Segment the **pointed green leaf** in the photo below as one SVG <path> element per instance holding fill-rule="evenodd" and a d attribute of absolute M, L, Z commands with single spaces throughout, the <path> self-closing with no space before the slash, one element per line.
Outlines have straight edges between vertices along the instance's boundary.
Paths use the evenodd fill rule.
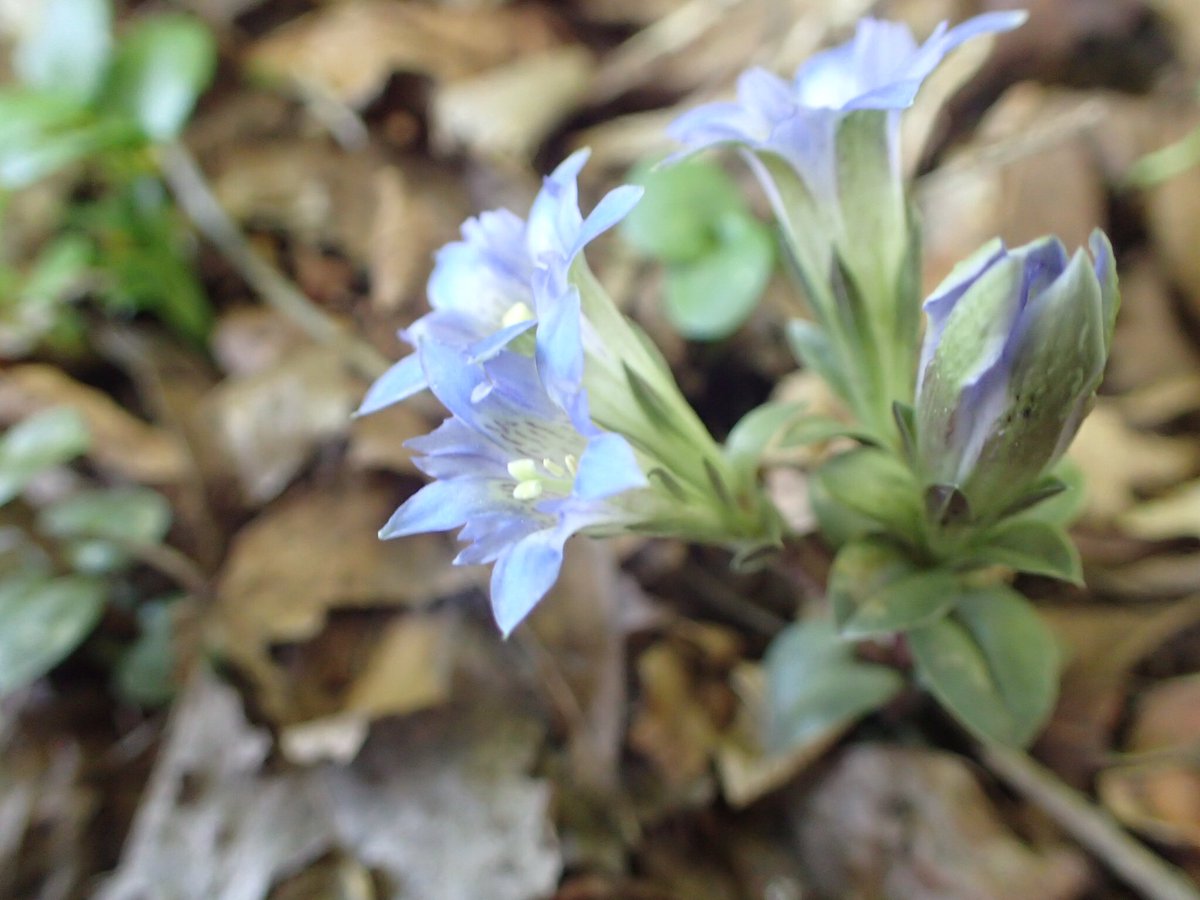
<path fill-rule="evenodd" d="M 802 404 L 783 402 L 769 402 L 754 409 L 742 417 L 730 432 L 725 444 L 726 456 L 736 465 L 753 465 L 767 448 L 777 441 L 786 428 L 805 418 Z"/>
<path fill-rule="evenodd" d="M 95 626 L 103 610 L 106 593 L 105 583 L 101 580 L 77 576 L 46 579 L 34 575 L 26 577 L 12 577 L 0 582 L 0 696 L 31 682 L 47 672 L 73 651 Z"/>
<path fill-rule="evenodd" d="M 961 597 L 953 616 L 908 633 L 919 677 L 950 713 L 980 738 L 1023 747 L 1035 737 L 1052 710 L 1057 693 L 1058 651 L 1052 635 L 1025 598 L 1008 588 L 999 587 L 968 592 Z"/>
<path fill-rule="evenodd" d="M 945 615 L 954 605 L 961 590 L 958 579 L 950 572 L 939 569 L 922 569 L 915 566 L 900 548 L 888 541 L 877 538 L 869 538 L 846 545 L 839 553 L 830 572 L 828 594 L 840 631 L 844 637 L 853 638 L 893 633 L 924 625 Z"/>
<path fill-rule="evenodd" d="M 864 447 L 836 456 L 816 470 L 809 482 L 817 482 L 830 499 L 902 538 L 909 538 L 920 533 L 923 520 L 922 499 L 913 474 L 895 455 L 878 448 Z"/>
<path fill-rule="evenodd" d="M 1033 519 L 1016 519 L 1002 522 L 988 531 L 976 553 L 983 561 L 1010 567 L 1019 571 L 1055 578 L 1079 585 L 1083 584 L 1082 569 L 1078 551 L 1063 528 Z"/>
<path fill-rule="evenodd" d="M 86 450 L 90 439 L 86 426 L 77 412 L 65 407 L 57 407 L 40 412 L 23 420 L 9 429 L 0 440 L 0 504 L 6 503 L 18 494 L 38 472 L 73 459 Z"/>
<path fill-rule="evenodd" d="M 764 658 L 764 666 L 767 677 L 770 720 L 769 743 L 779 751 L 811 742 L 847 726 L 860 717 L 885 704 L 903 688 L 903 679 L 896 670 L 856 660 L 853 645 L 840 639 L 833 624 L 825 621 L 807 621 L 790 625 L 773 640 Z"/>

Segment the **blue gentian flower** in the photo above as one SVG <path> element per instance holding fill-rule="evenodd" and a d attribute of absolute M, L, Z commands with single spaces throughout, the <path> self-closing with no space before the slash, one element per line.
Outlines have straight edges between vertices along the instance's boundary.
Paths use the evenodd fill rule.
<path fill-rule="evenodd" d="M 718 144 L 731 143 L 780 157 L 791 165 L 818 199 L 831 196 L 837 188 L 837 125 L 853 111 L 874 110 L 888 113 L 889 130 L 895 127 L 898 112 L 912 105 L 922 83 L 949 52 L 973 37 L 1014 29 L 1026 19 L 1026 12 L 1014 11 L 983 14 L 950 29 L 943 21 L 923 45 L 917 44 L 906 24 L 866 18 L 859 21 L 853 40 L 818 54 L 801 66 L 790 82 L 758 67 L 743 73 L 737 84 L 738 101 L 703 105 L 681 116 L 668 131 L 691 151 Z M 895 140 L 889 141 L 889 156 L 898 173 L 899 164 Z"/>
<path fill-rule="evenodd" d="M 885 443 L 896 442 L 892 407 L 911 398 L 920 320 L 911 285 L 919 279 L 919 236 L 914 233 L 899 157 L 899 113 L 912 104 L 922 83 L 951 50 L 973 37 L 1015 28 L 1027 17 L 1022 11 L 983 14 L 951 29 L 943 24 L 920 46 L 904 24 L 867 18 L 860 21 L 851 41 L 817 54 L 800 67 L 791 82 L 757 67 L 740 76 L 737 101 L 704 105 L 680 117 L 669 130 L 687 149 L 683 155 L 717 145 L 736 145 L 760 181 L 781 227 L 783 239 L 819 326 L 794 325 L 795 348 L 806 366 L 823 373 L 858 417 L 861 426 Z"/>
<path fill-rule="evenodd" d="M 536 326 L 538 354 L 544 367 L 543 378 L 563 403 L 575 402 L 572 398 L 580 389 L 583 352 L 578 293 L 570 284 L 570 274 L 587 244 L 620 221 L 640 198 L 642 189 L 624 185 L 607 194 L 585 219 L 579 210 L 577 178 L 590 153 L 585 149 L 572 154 L 546 178 L 526 221 L 506 209 L 486 212 L 463 223 L 461 240 L 441 248 L 427 288 L 431 310 L 401 334 L 404 339 L 418 349 L 425 337 L 466 350 L 468 358 L 480 360 L 489 357 Z M 372 413 L 425 389 L 429 385 L 418 352 L 401 359 L 372 385 L 357 413 Z M 534 290 L 538 278 L 545 288 Z"/>
<path fill-rule="evenodd" d="M 415 463 L 434 479 L 400 507 L 379 534 L 386 538 L 462 527 L 459 538 L 470 543 L 455 560 L 456 564 L 492 564 L 491 599 L 497 624 L 506 635 L 522 621 L 558 578 L 566 540 L 576 532 L 612 533 L 640 519 L 629 497 L 649 485 L 631 445 L 621 435 L 601 430 L 586 420 L 586 395 L 581 390 L 576 422 L 547 394 L 533 358 L 503 348 L 486 360 L 470 361 L 459 347 L 423 335 L 417 351 L 429 387 L 452 414 L 434 433 L 407 442 L 419 455 Z"/>
<path fill-rule="evenodd" d="M 1091 259 L 1083 249 L 1070 256 L 1057 238 L 1045 238 L 1011 251 L 996 239 L 958 266 L 924 304 L 929 320 L 921 356 L 916 404 L 917 450 L 928 483 L 956 487 L 964 494 L 977 518 L 1000 513 L 1043 471 L 1064 453 L 1093 401 L 1107 361 L 1119 299 L 1112 248 L 1102 232 L 1095 231 L 1090 241 Z"/>

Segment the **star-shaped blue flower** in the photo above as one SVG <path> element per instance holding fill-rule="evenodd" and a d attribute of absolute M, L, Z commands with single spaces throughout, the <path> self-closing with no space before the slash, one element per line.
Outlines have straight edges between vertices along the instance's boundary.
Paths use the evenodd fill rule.
<path fill-rule="evenodd" d="M 627 493 L 650 486 L 627 439 L 599 429 L 586 420 L 586 395 L 581 391 L 575 417 L 569 415 L 547 394 L 533 358 L 503 349 L 484 361 L 470 361 L 460 347 L 437 341 L 427 334 L 420 339 L 418 354 L 428 386 L 452 414 L 435 432 L 407 442 L 419 454 L 415 463 L 434 479 L 403 504 L 380 532 L 382 539 L 462 527 L 459 538 L 470 543 L 456 558 L 455 564 L 494 564 L 491 580 L 491 602 L 499 628 L 508 635 L 528 614 L 558 578 L 566 539 L 581 530 L 611 532 L 638 520 Z"/>
<path fill-rule="evenodd" d="M 800 67 L 790 82 L 760 68 L 749 69 L 738 80 L 736 102 L 708 103 L 685 114 L 670 126 L 670 134 L 692 151 L 728 142 L 783 158 L 793 167 L 816 198 L 832 197 L 837 187 L 836 135 L 839 122 L 853 111 L 874 110 L 888 113 L 889 127 L 894 130 L 897 112 L 912 105 L 923 82 L 949 52 L 973 37 L 1014 29 L 1028 17 L 1022 10 L 980 15 L 951 29 L 943 22 L 924 44 L 918 45 L 906 24 L 866 18 L 860 20 L 851 41 L 817 54 Z M 891 143 L 892 163 L 898 168 L 894 139 Z"/>
<path fill-rule="evenodd" d="M 429 387 L 419 348 L 426 338 L 463 349 L 468 359 L 485 360 L 534 327 L 538 356 L 544 368 L 542 377 L 556 399 L 569 406 L 580 390 L 583 366 L 583 342 L 578 291 L 570 285 L 569 273 L 587 244 L 620 221 L 641 197 L 641 187 L 622 186 L 607 194 L 585 219 L 579 208 L 577 178 L 590 153 L 585 149 L 572 154 L 548 176 L 535 199 L 527 221 L 507 210 L 490 211 L 464 222 L 461 239 L 440 249 L 427 289 L 431 310 L 401 334 L 418 352 L 401 359 L 372 385 L 357 413 L 372 413 Z"/>

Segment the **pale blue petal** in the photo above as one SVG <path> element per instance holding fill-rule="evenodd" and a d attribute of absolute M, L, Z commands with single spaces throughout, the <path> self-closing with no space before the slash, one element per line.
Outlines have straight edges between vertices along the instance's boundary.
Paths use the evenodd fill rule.
<path fill-rule="evenodd" d="M 927 321 L 918 372 L 918 391 L 926 369 L 936 350 L 954 307 L 970 287 L 992 266 L 1008 254 L 1002 239 L 993 239 L 978 250 L 969 258 L 959 263 L 946 279 L 940 284 L 922 305 L 927 317 Z"/>
<path fill-rule="evenodd" d="M 503 634 L 507 636 L 521 623 L 557 580 L 562 565 L 564 544 L 569 535 L 558 529 L 536 532 L 515 544 L 497 560 L 491 578 L 491 597 L 494 616 Z"/>
<path fill-rule="evenodd" d="M 623 220 L 640 200 L 644 193 L 644 188 L 632 185 L 623 185 L 609 192 L 596 206 L 583 222 L 578 236 L 567 258 L 568 263 L 591 241 Z"/>
<path fill-rule="evenodd" d="M 354 415 L 361 416 L 375 412 L 414 395 L 428 387 L 424 371 L 417 354 L 410 354 L 394 364 L 371 385 Z"/>
<path fill-rule="evenodd" d="M 582 500 L 597 500 L 613 496 L 625 491 L 648 486 L 648 482 L 638 463 L 632 448 L 624 437 L 614 433 L 603 433 L 591 439 L 579 460 L 578 469 L 574 484 L 574 496 Z"/>
<path fill-rule="evenodd" d="M 477 363 L 491 358 L 495 356 L 517 337 L 535 327 L 538 322 L 534 319 L 528 319 L 500 329 L 470 346 L 466 359 L 471 363 Z"/>
<path fill-rule="evenodd" d="M 575 242 L 583 221 L 578 205 L 577 176 L 591 154 L 585 147 L 564 160 L 545 180 L 529 212 L 526 233 L 526 240 L 529 256 L 536 263 L 548 254 L 565 259 Z"/>
<path fill-rule="evenodd" d="M 569 407 L 571 400 L 581 389 L 584 366 L 584 356 L 581 326 L 581 299 L 578 290 L 572 287 L 559 297 L 544 299 L 539 295 L 539 324 L 536 349 L 537 366 L 546 390 L 551 399 L 565 409 Z"/>
<path fill-rule="evenodd" d="M 460 479 L 449 481 L 435 481 L 423 487 L 396 510 L 378 534 L 382 540 L 420 533 L 449 530 L 461 526 L 476 512 L 487 505 L 492 493 L 487 480 Z"/>

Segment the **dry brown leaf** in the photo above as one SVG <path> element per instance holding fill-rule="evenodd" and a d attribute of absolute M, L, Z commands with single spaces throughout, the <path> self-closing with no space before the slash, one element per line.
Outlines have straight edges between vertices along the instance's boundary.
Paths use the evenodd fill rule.
<path fill-rule="evenodd" d="M 1195 390 L 1195 379 L 1200 368 L 1200 358 L 1172 304 L 1170 288 L 1156 260 L 1141 254 L 1135 258 L 1123 261 L 1120 271 L 1121 305 L 1106 377 L 1109 385 L 1122 393 L 1188 378 L 1192 379 L 1191 389 Z M 1127 403 L 1130 413 L 1136 413 L 1140 402 Z M 1200 404 L 1200 396 L 1193 394 L 1192 405 Z"/>
<path fill-rule="evenodd" d="M 367 736 L 370 722 L 385 716 L 407 714 L 441 704 L 449 698 L 456 659 L 456 637 L 460 630 L 455 616 L 447 613 L 414 613 L 392 617 L 384 626 L 364 622 L 369 633 L 350 643 L 317 639 L 306 654 L 312 665 L 288 666 L 286 709 L 272 701 L 270 713 L 290 723 L 281 727 L 280 740 L 285 756 L 299 764 L 310 764 L 325 760 L 347 763 L 357 754 Z M 309 719 L 315 693 L 319 704 L 337 711 L 322 710 Z M 314 688 L 308 682 L 333 682 L 332 691 L 328 684 Z"/>
<path fill-rule="evenodd" d="M 733 726 L 722 738 L 717 755 L 718 772 L 724 797 L 735 808 L 745 807 L 771 792 L 781 787 L 814 762 L 844 733 L 852 722 L 832 729 L 805 742 L 791 746 L 782 754 L 774 754 L 765 749 L 763 736 L 767 733 L 766 681 L 762 666 L 751 663 L 741 663 L 732 672 L 732 682 L 740 700 L 739 712 Z"/>
<path fill-rule="evenodd" d="M 414 157 L 405 158 L 400 166 L 372 152 L 345 153 L 323 141 L 293 139 L 234 143 L 223 147 L 220 161 L 213 168 L 214 190 L 229 213 L 239 221 L 269 223 L 285 230 L 293 239 L 311 247 L 341 249 L 353 264 L 369 271 L 372 303 L 378 312 L 393 312 L 422 289 L 436 247 L 455 237 L 458 223 L 469 211 L 462 183 L 450 174 Z"/>
<path fill-rule="evenodd" d="M 1128 520 L 1134 513 L 1129 511 L 1139 494 L 1163 488 L 1178 481 L 1193 472 L 1200 452 L 1192 441 L 1137 431 L 1128 426 L 1115 404 L 1101 400 L 1084 422 L 1069 452 L 1069 458 L 1081 468 L 1086 479 L 1086 518 L 1096 524 L 1108 524 L 1120 518 L 1121 527 L 1133 535 L 1139 532 Z"/>
<path fill-rule="evenodd" d="M 179 481 L 189 470 L 188 454 L 175 436 L 137 418 L 122 408 L 108 395 L 74 380 L 53 365 L 23 364 L 0 371 L 0 422 L 10 424 L 42 409 L 64 406 L 75 409 L 85 421 L 91 434 L 90 458 L 104 471 L 135 481 L 150 484 L 166 484 Z"/>
<path fill-rule="evenodd" d="M 1163 682 L 1140 694 L 1126 751 L 1133 755 L 1144 754 L 1144 758 L 1106 770 L 1098 777 L 1097 788 L 1102 801 L 1122 821 L 1155 839 L 1173 844 L 1200 847 L 1200 675 L 1188 675 Z"/>
<path fill-rule="evenodd" d="M 637 586 L 621 576 L 611 548 L 598 541 L 576 540 L 567 544 L 561 576 L 552 590 L 531 615 L 526 639 L 532 644 L 542 681 L 569 726 L 568 751 L 573 784 L 593 791 L 610 792 L 617 788 L 627 702 L 625 640 L 620 614 L 630 596 L 638 593 Z"/>
<path fill-rule="evenodd" d="M 486 71 L 471 78 L 443 82 L 436 89 L 431 100 L 432 141 L 438 151 L 446 155 L 464 149 L 480 158 L 528 161 L 554 127 L 578 106 L 587 91 L 594 65 L 589 51 L 579 46 L 567 46 L 547 50 Z"/>
<path fill-rule="evenodd" d="M 359 470 L 379 470 L 410 474 L 419 473 L 412 461 L 413 452 L 403 445 L 407 440 L 430 432 L 434 423 L 415 408 L 413 403 L 397 403 L 370 415 L 352 419 L 350 433 L 350 442 L 347 459 L 351 466 Z"/>
<path fill-rule="evenodd" d="M 140 900 L 147 897 L 168 896 L 182 900 L 257 900 L 267 895 L 273 880 L 320 856 L 335 840 L 328 812 L 328 799 L 317 782 L 298 771 L 267 774 L 261 771 L 271 747 L 270 733 L 247 722 L 237 693 L 203 668 L 195 673 L 174 707 L 166 741 L 141 801 L 119 866 L 95 895 L 102 900 Z"/>
<path fill-rule="evenodd" d="M 294 351 L 281 364 L 249 377 L 225 379 L 205 399 L 197 413 L 198 421 L 206 425 L 223 459 L 224 467 L 233 474 L 246 501 L 257 506 L 279 495 L 306 464 L 314 450 L 322 443 L 345 434 L 349 427 L 350 416 L 361 399 L 364 386 L 347 372 L 343 359 L 333 347 L 309 344 Z"/>
<path fill-rule="evenodd" d="M 1019 897 L 1023 900 L 1065 900 L 1079 896 L 1089 880 L 1087 863 L 1078 851 L 1059 846 L 1038 853 L 1007 828 L 964 761 L 949 754 L 920 749 L 863 744 L 850 747 L 798 807 L 794 816 L 802 860 L 821 896 L 899 897 L 944 900 L 969 897 L 990 900 Z"/>
<path fill-rule="evenodd" d="M 233 662 L 244 668 L 258 687 L 262 704 L 281 722 L 331 714 L 328 702 L 318 701 L 316 709 L 297 706 L 301 684 L 270 656 L 274 645 L 300 643 L 313 639 L 321 630 L 330 611 L 337 608 L 420 606 L 477 583 L 478 571 L 451 567 L 452 549 L 443 535 L 421 535 L 383 543 L 376 534 L 394 508 L 396 497 L 376 484 L 364 482 L 295 495 L 275 504 L 239 532 L 218 582 L 213 628 L 215 640 Z"/>
<path fill-rule="evenodd" d="M 1124 705 L 1131 670 L 1149 654 L 1175 634 L 1200 622 L 1200 600 L 1194 598 L 1167 604 L 1142 605 L 1137 607 L 1102 605 L 1074 607 L 1048 607 L 1042 611 L 1067 653 L 1056 711 L 1038 741 L 1038 754 L 1058 775 L 1079 788 L 1089 784 L 1099 764 L 1111 748 L 1113 735 Z"/>
<path fill-rule="evenodd" d="M 322 782 L 341 845 L 385 878 L 399 895 L 417 898 L 516 900 L 550 896 L 558 882 L 564 861 L 550 819 L 551 785 L 527 774 L 544 736 L 542 727 L 510 704 L 497 703 L 495 698 L 473 697 L 461 708 L 450 707 L 402 720 L 379 723 L 352 767 L 325 769 Z"/>
<path fill-rule="evenodd" d="M 358 108 L 371 101 L 394 71 L 426 75 L 437 81 L 465 77 L 557 44 L 556 27 L 546 8 L 534 6 L 472 10 L 377 0 L 347 0 L 301 17 L 256 43 L 246 54 L 245 63 L 250 70 L 267 77 L 288 79 L 305 88 L 314 86 L 342 102 Z"/>
<path fill-rule="evenodd" d="M 953 266 L 997 235 L 1014 247 L 1049 233 L 1058 235 L 1070 249 L 1085 245 L 1092 229 L 1105 225 L 1106 209 L 1102 175 L 1091 143 L 1090 132 L 1103 125 L 1102 108 L 1077 94 L 1027 86 L 1012 90 L 989 116 L 978 141 L 920 182 L 916 198 L 924 214 L 924 282 L 927 293 L 951 271 Z"/>

